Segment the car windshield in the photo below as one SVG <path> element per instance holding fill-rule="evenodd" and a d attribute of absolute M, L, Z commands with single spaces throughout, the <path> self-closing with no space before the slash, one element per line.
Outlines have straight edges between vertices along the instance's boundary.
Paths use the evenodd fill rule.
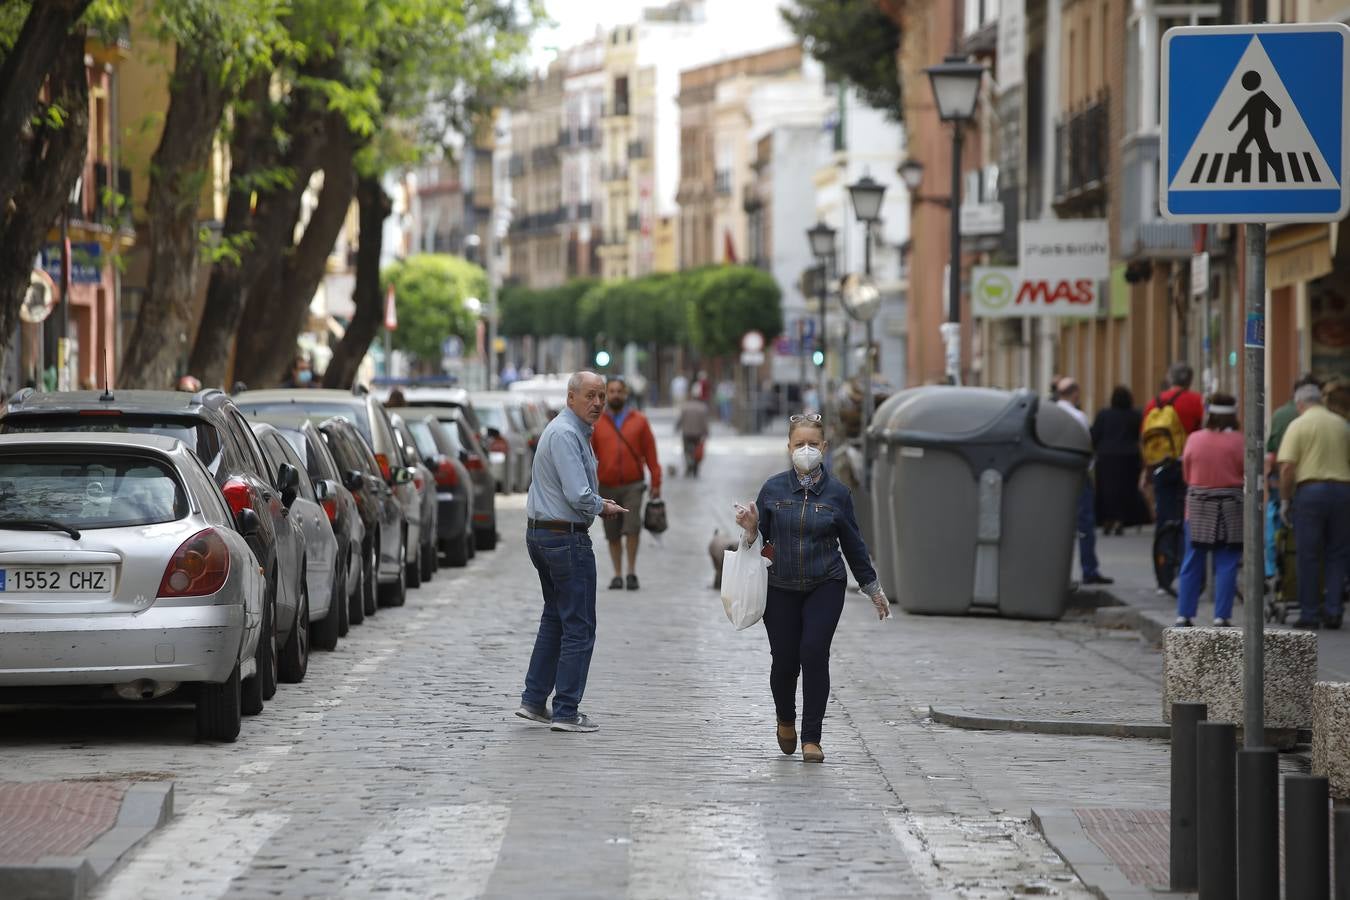
<path fill-rule="evenodd" d="M 0 455 L 0 529 L 6 520 L 14 522 L 48 520 L 80 529 L 114 528 L 165 523 L 183 518 L 189 512 L 186 496 L 174 472 L 167 464 L 150 458 L 91 452 L 77 454 L 57 453 Z"/>
<path fill-rule="evenodd" d="M 369 443 L 371 439 L 370 425 L 364 405 L 318 402 L 294 402 L 290 401 L 264 402 L 245 400 L 236 404 L 247 414 L 255 414 L 261 417 L 289 412 L 293 414 L 296 410 L 303 410 L 312 420 L 317 421 L 335 417 L 344 419 L 354 424 Z"/>
<path fill-rule="evenodd" d="M 495 428 L 502 431 L 504 421 L 503 408 L 499 406 L 478 406 L 476 409 L 479 420 L 483 428 Z"/>
<path fill-rule="evenodd" d="M 29 415 L 7 417 L 0 425 L 0 433 L 84 432 L 140 433 L 170 437 L 183 442 L 206 466 L 213 475 L 217 474 L 221 458 L 222 442 L 214 426 L 200 418 L 155 417 L 140 415 L 105 414 L 101 412 L 90 414 Z"/>
<path fill-rule="evenodd" d="M 513 430 L 521 432 L 528 430 L 524 422 L 522 410 L 518 407 L 511 407 L 508 411 L 509 419 Z"/>
<path fill-rule="evenodd" d="M 413 437 L 419 452 L 422 456 L 428 458 L 437 456 L 440 452 L 430 428 L 426 422 L 408 422 L 407 426 Z"/>

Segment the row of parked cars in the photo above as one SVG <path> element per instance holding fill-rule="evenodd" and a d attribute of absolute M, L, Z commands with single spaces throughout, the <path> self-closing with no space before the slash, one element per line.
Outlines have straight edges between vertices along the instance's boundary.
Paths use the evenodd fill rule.
<path fill-rule="evenodd" d="M 18 392 L 0 415 L 0 702 L 63 700 L 192 701 L 200 739 L 234 741 L 244 716 L 259 714 L 280 683 L 304 680 L 311 647 L 333 649 L 350 628 L 385 606 L 403 606 L 408 590 L 433 577 L 442 562 L 457 567 L 497 543 L 494 480 L 472 406 L 451 402 L 392 410 L 361 390 L 200 391 Z"/>

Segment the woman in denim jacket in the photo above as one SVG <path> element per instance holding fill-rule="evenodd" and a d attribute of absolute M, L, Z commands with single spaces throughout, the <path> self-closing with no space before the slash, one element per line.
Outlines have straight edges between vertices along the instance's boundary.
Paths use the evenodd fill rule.
<path fill-rule="evenodd" d="M 857 523 L 850 492 L 822 466 L 826 443 L 820 415 L 791 416 L 788 447 L 793 467 L 766 480 L 753 507 L 737 505 L 737 524 L 745 530 L 745 546 L 752 544 L 757 528 L 772 560 L 764 621 L 772 652 L 771 685 L 777 716 L 777 741 L 783 753 L 791 756 L 797 748 L 796 713 L 797 677 L 801 672 L 803 700 L 801 737 L 803 762 L 822 762 L 821 729 L 830 688 L 829 650 L 843 607 L 847 581 L 844 559 L 864 592 L 870 596 L 880 620 L 890 616 L 889 602 L 882 591 Z"/>

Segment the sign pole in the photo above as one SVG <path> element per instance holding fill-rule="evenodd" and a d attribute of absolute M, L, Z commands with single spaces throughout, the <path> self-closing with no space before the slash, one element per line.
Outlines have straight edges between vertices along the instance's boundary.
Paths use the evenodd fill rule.
<path fill-rule="evenodd" d="M 1244 747 L 1255 748 L 1264 745 L 1264 550 L 1263 467 L 1265 444 L 1265 305 L 1266 225 L 1248 223 L 1245 227 L 1245 383 L 1243 412 L 1245 437 L 1244 555 L 1243 564 L 1245 625 L 1244 674 Z"/>

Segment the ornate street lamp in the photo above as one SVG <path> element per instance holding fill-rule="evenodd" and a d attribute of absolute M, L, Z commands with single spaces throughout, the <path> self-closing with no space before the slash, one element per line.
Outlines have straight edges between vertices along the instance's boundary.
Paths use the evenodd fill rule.
<path fill-rule="evenodd" d="M 864 276 L 860 279 L 853 275 L 846 281 L 842 294 L 845 309 L 851 317 L 865 324 L 864 385 L 861 435 L 863 455 L 863 486 L 870 489 L 870 452 L 868 431 L 873 413 L 874 388 L 873 322 L 881 301 L 880 292 L 871 279 L 872 237 L 873 226 L 880 220 L 886 186 L 865 175 L 860 180 L 848 186 L 856 218 L 864 224 L 865 234 Z"/>
<path fill-rule="evenodd" d="M 807 230 L 807 234 L 812 254 L 817 258 L 820 277 L 815 281 L 819 291 L 820 311 L 820 337 L 821 359 L 817 376 L 819 409 L 823 417 L 827 408 L 828 388 L 828 335 L 826 331 L 827 315 L 829 269 L 835 253 L 836 230 L 823 221 L 818 221 L 814 226 Z"/>

